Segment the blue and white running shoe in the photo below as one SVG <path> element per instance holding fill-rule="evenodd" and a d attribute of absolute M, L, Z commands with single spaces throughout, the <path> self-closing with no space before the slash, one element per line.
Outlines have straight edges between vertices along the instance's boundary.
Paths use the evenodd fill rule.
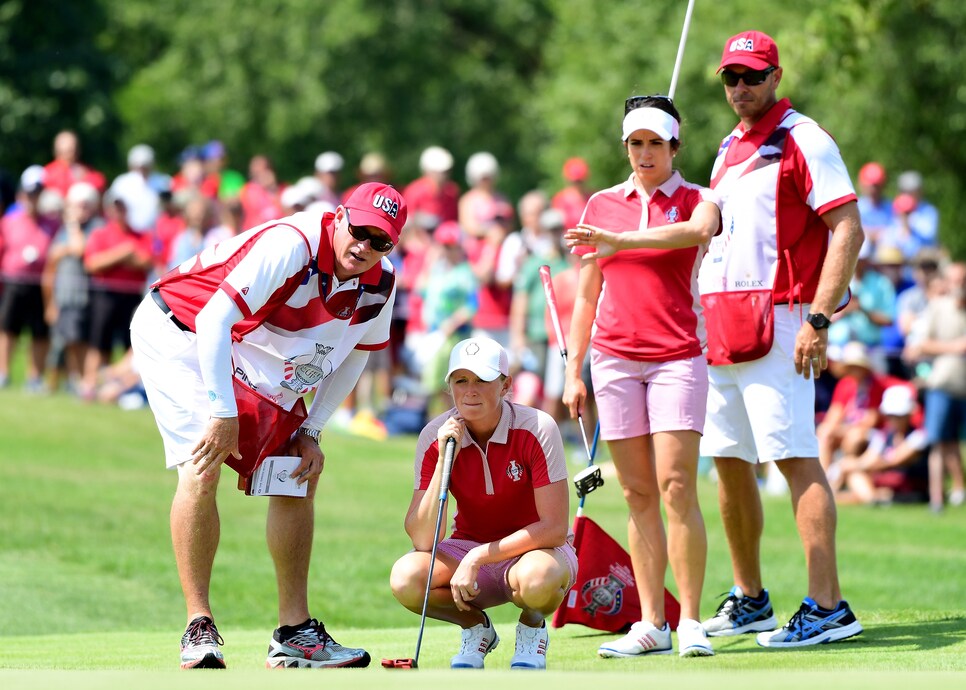
<path fill-rule="evenodd" d="M 834 642 L 855 636 L 861 633 L 863 629 L 846 601 L 840 601 L 833 611 L 823 611 L 813 599 L 806 597 L 800 608 L 785 626 L 775 631 L 760 633 L 756 639 L 760 646 L 772 648 L 793 648 Z"/>

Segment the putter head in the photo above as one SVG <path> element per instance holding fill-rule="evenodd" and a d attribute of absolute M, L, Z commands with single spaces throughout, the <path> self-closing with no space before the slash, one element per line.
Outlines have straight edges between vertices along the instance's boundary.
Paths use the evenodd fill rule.
<path fill-rule="evenodd" d="M 412 658 L 389 659 L 383 658 L 381 663 L 384 668 L 415 669 L 417 666 L 416 660 Z"/>
<path fill-rule="evenodd" d="M 587 494 L 592 492 L 603 485 L 604 481 L 599 467 L 595 465 L 590 465 L 578 473 L 574 478 L 574 482 L 578 498 L 582 498 Z"/>

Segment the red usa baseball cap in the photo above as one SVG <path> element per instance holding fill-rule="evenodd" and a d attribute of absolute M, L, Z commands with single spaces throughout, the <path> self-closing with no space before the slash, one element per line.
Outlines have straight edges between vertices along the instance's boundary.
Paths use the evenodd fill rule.
<path fill-rule="evenodd" d="M 389 235 L 392 242 L 397 243 L 401 232 L 406 222 L 408 213 L 406 203 L 397 190 L 388 184 L 371 182 L 359 185 L 345 201 L 342 206 L 348 211 L 349 222 L 355 226 L 372 226 L 384 231 Z"/>
<path fill-rule="evenodd" d="M 729 38 L 724 45 L 721 62 L 718 69 L 719 72 L 726 67 L 732 65 L 740 65 L 757 70 L 765 69 L 771 66 L 779 67 L 779 55 L 777 46 L 771 37 L 759 31 L 745 31 Z"/>

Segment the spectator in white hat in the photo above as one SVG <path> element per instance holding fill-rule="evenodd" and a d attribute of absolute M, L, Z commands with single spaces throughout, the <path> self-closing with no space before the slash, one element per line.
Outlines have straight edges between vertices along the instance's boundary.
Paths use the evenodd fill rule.
<path fill-rule="evenodd" d="M 82 261 L 88 238 L 93 231 L 105 223 L 100 214 L 100 194 L 92 184 L 85 182 L 76 182 L 69 189 L 66 196 L 62 227 L 54 238 L 46 264 L 44 284 L 47 322 L 52 327 L 52 340 L 47 362 L 50 388 L 55 391 L 59 386 L 60 372 L 66 373 L 68 388 L 77 391 L 81 381 L 89 331 L 90 319 L 89 277 Z"/>
<path fill-rule="evenodd" d="M 340 175 L 344 165 L 344 158 L 335 151 L 327 151 L 318 155 L 315 161 L 315 177 L 325 187 L 318 200 L 329 203 L 333 210 L 341 203 Z"/>
<path fill-rule="evenodd" d="M 421 153 L 419 164 L 422 175 L 404 188 L 403 195 L 414 218 L 419 215 L 434 216 L 440 221 L 457 221 L 460 190 L 457 184 L 450 179 L 454 159 L 448 150 L 439 146 L 430 146 Z"/>
<path fill-rule="evenodd" d="M 154 171 L 155 155 L 153 148 L 146 144 L 137 144 L 130 149 L 127 159 L 129 171 L 117 177 L 112 184 L 109 191 L 113 198 L 123 198 L 126 204 L 128 225 L 136 232 L 146 233 L 154 230 L 161 209 L 160 190 L 170 186 L 170 177 Z"/>
<path fill-rule="evenodd" d="M 496 190 L 496 185 L 500 170 L 497 159 L 490 152 L 478 152 L 469 157 L 466 166 L 466 178 L 470 188 L 459 200 L 459 222 L 464 231 L 471 237 L 479 238 L 484 236 L 487 232 L 489 221 L 496 217 L 495 208 L 500 205 L 508 205 L 506 198 Z"/>
<path fill-rule="evenodd" d="M 938 236 L 939 216 L 937 208 L 923 198 L 922 189 L 923 182 L 922 175 L 916 171 L 905 171 L 897 177 L 898 194 L 893 201 L 894 220 L 892 225 L 886 233 L 886 242 L 901 249 L 906 259 L 911 260 L 922 248 L 938 246 Z"/>
<path fill-rule="evenodd" d="M 918 418 L 915 391 L 911 384 L 892 385 L 884 391 L 879 409 L 884 421 L 881 429 L 875 429 L 870 433 L 868 447 L 860 454 L 847 454 L 839 461 L 840 473 L 832 482 L 836 492 L 836 501 L 840 503 L 886 504 L 894 500 L 924 500 L 927 492 L 928 469 L 925 452 L 928 447 L 928 440 Z"/>

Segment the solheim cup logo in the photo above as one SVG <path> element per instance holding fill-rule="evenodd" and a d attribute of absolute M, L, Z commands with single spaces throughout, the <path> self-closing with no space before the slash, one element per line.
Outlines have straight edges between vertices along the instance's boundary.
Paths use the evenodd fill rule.
<path fill-rule="evenodd" d="M 299 394 L 304 394 L 317 385 L 319 381 L 327 377 L 332 372 L 332 363 L 325 360 L 327 355 L 335 348 L 320 344 L 316 344 L 316 352 L 311 355 L 302 355 L 286 359 L 284 370 L 284 380 L 280 385 Z"/>
<path fill-rule="evenodd" d="M 634 579 L 629 567 L 615 563 L 610 566 L 610 574 L 605 577 L 598 577 L 588 580 L 581 588 L 581 598 L 584 603 L 583 610 L 587 612 L 590 616 L 594 616 L 599 612 L 605 615 L 615 615 L 622 610 L 624 596 L 623 591 L 625 587 L 634 587 Z"/>

